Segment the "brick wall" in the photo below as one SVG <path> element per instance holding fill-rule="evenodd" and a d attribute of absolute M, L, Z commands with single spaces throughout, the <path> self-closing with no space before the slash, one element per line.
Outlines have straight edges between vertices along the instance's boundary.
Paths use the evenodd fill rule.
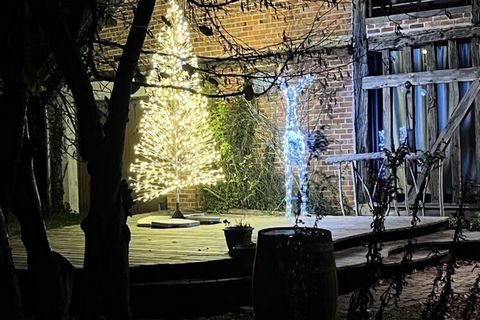
<path fill-rule="evenodd" d="M 472 21 L 471 6 L 462 6 L 464 7 L 451 8 L 444 10 L 423 11 L 418 18 L 415 18 L 415 14 L 400 14 L 387 17 L 383 17 L 367 18 L 367 32 L 368 36 L 372 36 L 382 34 L 391 34 L 395 33 L 395 26 L 398 25 L 402 28 L 402 34 L 407 34 L 413 32 L 418 32 L 427 29 L 432 29 L 453 27 L 460 26 L 467 26 L 472 25 Z"/>
<path fill-rule="evenodd" d="M 324 1 L 313 2 L 307 7 L 301 7 L 301 1 L 284 1 L 293 5 L 288 9 L 279 9 L 276 16 L 269 10 L 259 10 L 253 7 L 243 13 L 240 7 L 231 7 L 227 13 L 220 13 L 222 24 L 232 35 L 254 48 L 259 48 L 280 43 L 284 34 L 293 37 L 304 33 L 311 28 L 313 21 L 317 18 L 316 27 L 312 29 L 312 39 L 329 39 L 322 44 L 330 47 L 339 44 L 343 46 L 349 43 L 349 37 L 351 33 L 351 1 L 339 0 L 336 8 Z M 314 119 L 320 118 L 320 125 L 324 125 L 331 141 L 330 149 L 326 155 L 351 153 L 353 148 L 352 129 L 352 86 L 350 76 L 352 72 L 351 59 L 346 49 L 341 50 L 334 50 L 325 54 L 326 64 L 321 67 L 325 72 L 316 81 L 328 78 L 328 88 L 323 88 L 317 83 L 318 90 L 315 94 L 308 111 L 310 122 Z M 218 57 L 227 55 L 219 39 L 212 37 L 207 37 L 192 29 L 191 36 L 195 54 L 202 56 Z M 281 103 L 281 98 L 277 91 L 270 94 L 268 99 L 262 98 L 258 101 L 262 111 L 271 118 L 272 122 L 282 126 L 284 119 Z M 116 26 L 105 28 L 102 32 L 102 37 L 107 40 L 124 43 L 128 30 L 128 24 L 123 23 L 119 18 Z M 199 208 L 199 195 L 197 189 L 193 188 L 188 190 L 183 190 L 181 196 L 185 201 L 182 205 L 186 208 Z M 155 35 L 162 25 L 161 17 L 165 9 L 164 1 L 159 0 L 150 26 Z M 113 64 L 122 52 L 118 48 L 103 48 L 103 53 Z M 351 181 L 347 174 L 345 178 L 345 192 L 351 198 L 352 194 Z M 326 173 L 332 175 L 336 173 L 336 166 L 325 166 L 320 162 L 321 169 Z M 155 39 L 149 36 L 144 47 L 145 50 L 153 50 L 155 46 Z M 168 195 L 168 208 L 174 208 L 174 195 Z M 149 55 L 144 55 L 141 59 L 141 64 L 149 65 Z M 138 211 L 143 211 L 146 207 L 153 208 L 153 206 L 138 205 Z M 318 62 L 310 61 L 311 66 L 318 70 Z M 279 157 L 279 170 L 283 171 Z M 126 14 L 127 18 L 131 18 L 131 14 Z"/>

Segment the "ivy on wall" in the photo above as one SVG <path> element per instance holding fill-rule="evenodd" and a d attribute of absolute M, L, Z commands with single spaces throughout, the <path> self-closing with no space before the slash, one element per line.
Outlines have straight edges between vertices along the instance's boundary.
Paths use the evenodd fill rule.
<path fill-rule="evenodd" d="M 221 164 L 225 177 L 225 181 L 212 187 L 206 187 L 202 192 L 202 203 L 205 210 L 212 211 L 225 211 L 232 208 L 238 208 L 262 210 L 283 210 L 283 177 L 276 167 L 275 142 L 258 139 L 258 133 L 272 130 L 265 118 L 259 111 L 255 103 L 249 102 L 242 97 L 236 97 L 227 101 L 219 99 L 211 100 L 209 106 L 209 111 L 212 117 L 211 125 L 221 154 Z"/>

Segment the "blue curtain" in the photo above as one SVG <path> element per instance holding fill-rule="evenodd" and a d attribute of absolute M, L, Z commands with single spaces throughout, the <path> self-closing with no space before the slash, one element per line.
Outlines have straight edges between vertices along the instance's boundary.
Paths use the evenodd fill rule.
<path fill-rule="evenodd" d="M 449 106 L 449 86 L 446 84 L 437 84 L 436 87 L 437 119 L 438 132 L 441 132 L 446 126 L 449 116 L 451 113 L 454 106 Z M 436 46 L 436 70 L 443 70 L 448 68 L 448 50 L 446 45 Z M 451 165 L 450 160 L 444 163 L 443 171 L 444 175 L 444 192 L 447 194 L 452 194 L 452 184 Z"/>
<path fill-rule="evenodd" d="M 382 89 L 373 89 L 368 91 L 368 102 L 369 111 L 368 109 L 369 119 L 369 134 L 370 148 L 369 152 L 374 152 L 381 151 L 385 145 L 382 138 L 383 126 L 383 100 Z M 381 52 L 370 52 L 368 58 L 368 65 L 369 75 L 383 75 L 383 64 Z"/>
<path fill-rule="evenodd" d="M 473 110 L 470 110 L 462 122 L 460 126 L 461 161 L 461 168 L 463 182 L 475 183 L 476 179 L 476 172 L 477 168 L 475 158 L 475 140 L 473 114 Z M 459 55 L 459 68 L 466 68 L 471 67 L 471 50 L 470 43 L 461 43 L 458 45 Z M 459 82 L 460 98 L 463 97 L 468 90 L 470 85 L 470 82 Z"/>
<path fill-rule="evenodd" d="M 399 86 L 401 87 L 392 88 L 391 94 L 392 96 L 392 115 L 393 125 L 392 129 L 393 147 L 398 148 L 401 144 L 405 142 L 407 137 L 406 118 L 407 114 L 406 105 L 406 91 L 404 86 Z M 405 73 L 405 60 L 403 51 L 391 51 L 390 53 L 391 67 L 390 65 L 391 74 Z"/>
<path fill-rule="evenodd" d="M 428 133 L 427 128 L 428 126 L 427 121 L 428 97 L 427 86 L 413 86 L 414 112 L 415 144 L 415 149 L 424 151 L 428 150 Z M 413 72 L 421 72 L 426 71 L 426 55 L 424 50 L 419 48 L 413 48 Z"/>
<path fill-rule="evenodd" d="M 449 115 L 451 111 L 448 104 L 449 89 L 447 84 L 437 84 L 436 88 L 437 90 L 436 100 L 437 106 L 438 132 L 442 131 L 445 127 L 448 120 Z M 447 69 L 448 65 L 447 54 L 447 45 L 441 46 L 436 46 L 436 69 L 439 70 Z"/>

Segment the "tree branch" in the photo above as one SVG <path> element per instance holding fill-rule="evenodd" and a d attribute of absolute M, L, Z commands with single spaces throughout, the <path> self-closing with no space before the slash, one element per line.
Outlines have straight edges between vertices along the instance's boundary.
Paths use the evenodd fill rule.
<path fill-rule="evenodd" d="M 110 163 L 120 166 L 124 147 L 125 130 L 128 119 L 129 106 L 132 81 L 134 76 L 138 61 L 146 35 L 155 4 L 156 0 L 140 0 L 134 16 L 133 23 L 129 33 L 123 54 L 120 60 L 113 87 L 109 104 L 109 114 L 105 126 L 106 139 L 105 144 L 109 149 L 110 153 L 109 157 Z M 121 168 L 117 168 L 119 173 L 121 173 Z"/>
<path fill-rule="evenodd" d="M 31 0 L 30 4 L 35 17 L 38 21 L 45 31 L 55 57 L 56 61 L 60 67 L 73 96 L 76 105 L 78 116 L 79 138 L 79 146 L 81 155 L 85 160 L 90 161 L 101 148 L 101 143 L 103 136 L 102 129 L 90 81 L 76 44 L 73 39 L 63 18 L 58 1 L 52 0 Z"/>

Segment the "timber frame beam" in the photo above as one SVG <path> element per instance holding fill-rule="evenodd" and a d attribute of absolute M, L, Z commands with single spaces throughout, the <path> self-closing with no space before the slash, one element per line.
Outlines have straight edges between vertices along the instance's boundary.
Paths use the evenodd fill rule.
<path fill-rule="evenodd" d="M 365 153 L 369 151 L 369 144 L 367 132 L 368 132 L 368 92 L 362 88 L 362 79 L 368 75 L 368 47 L 366 25 L 366 5 L 367 0 L 353 0 L 353 60 L 353 86 L 354 92 L 352 113 L 353 117 L 354 131 L 354 153 Z M 363 195 L 358 195 L 354 192 L 354 203 L 363 202 Z M 367 173 L 365 165 L 362 161 L 359 166 L 359 170 L 362 175 Z M 358 181 L 358 185 L 353 187 L 359 189 L 362 185 Z"/>
<path fill-rule="evenodd" d="M 379 51 L 385 49 L 396 49 L 408 46 L 416 46 L 429 43 L 442 41 L 472 38 L 480 35 L 480 26 L 478 22 L 476 27 L 471 27 L 473 26 L 463 27 L 446 28 L 436 29 L 429 29 L 422 31 L 403 34 L 399 35 L 395 34 L 390 34 L 374 36 L 368 38 L 369 50 Z"/>
<path fill-rule="evenodd" d="M 437 70 L 412 73 L 394 74 L 379 76 L 367 76 L 362 79 L 362 87 L 364 90 L 385 88 L 390 87 L 398 87 L 403 85 L 408 82 L 414 86 L 442 83 L 463 82 L 474 81 L 480 78 L 480 67 L 474 67 L 470 68 Z"/>
<path fill-rule="evenodd" d="M 367 92 L 363 89 L 362 83 L 364 77 L 368 76 L 368 48 L 366 26 L 366 0 L 354 0 L 353 3 L 354 8 L 353 15 L 353 80 L 354 95 L 353 106 L 353 117 L 355 132 L 367 132 L 368 118 L 368 109 L 367 111 L 368 96 Z M 355 145 L 357 153 L 361 153 L 368 152 L 368 142 L 365 134 L 355 134 Z"/>
<path fill-rule="evenodd" d="M 473 1 L 472 2 L 472 21 L 473 25 L 478 26 L 480 26 L 480 1 L 475 0 Z"/>

